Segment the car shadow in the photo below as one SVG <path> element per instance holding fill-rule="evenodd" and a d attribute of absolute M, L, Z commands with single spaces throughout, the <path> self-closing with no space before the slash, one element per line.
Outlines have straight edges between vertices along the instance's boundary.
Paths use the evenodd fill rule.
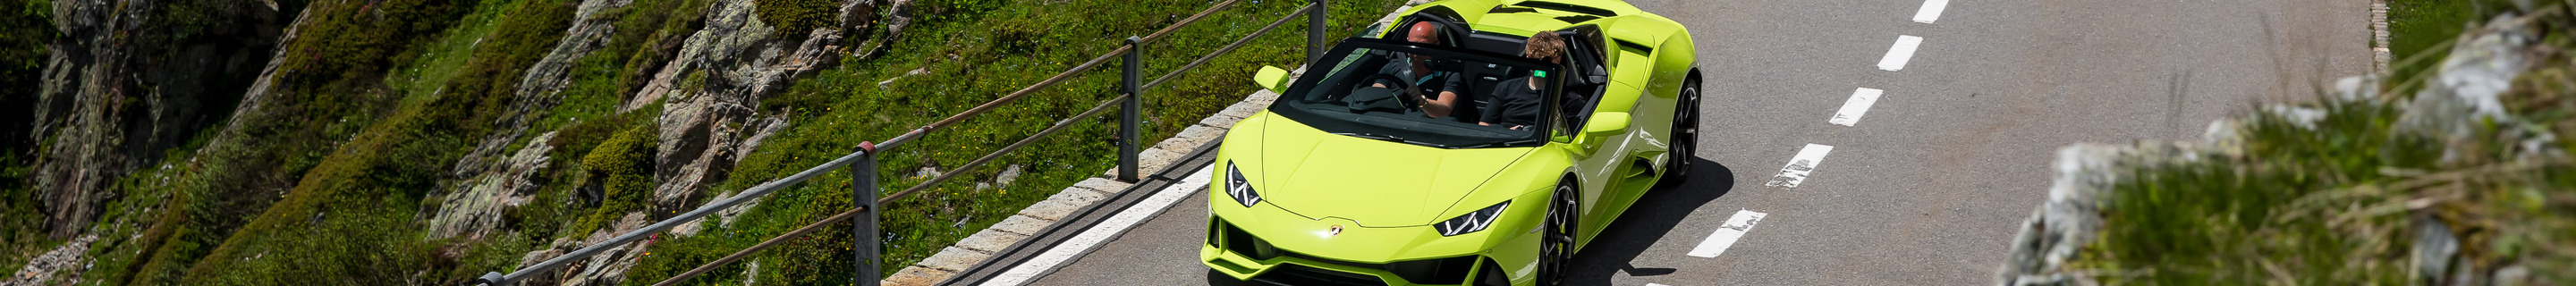
<path fill-rule="evenodd" d="M 1690 180 L 1678 186 L 1654 190 L 1643 197 L 1612 224 L 1575 256 L 1565 285 L 1609 285 L 1615 273 L 1624 272 L 1633 277 L 1659 276 L 1677 272 L 1671 268 L 1641 268 L 1630 263 L 1656 242 L 1660 241 L 1695 210 L 1731 192 L 1737 185 L 1732 169 L 1716 162 L 1694 157 L 1698 165 L 1691 171 Z"/>
<path fill-rule="evenodd" d="M 1689 175 L 1691 179 L 1680 185 L 1651 191 L 1598 237 L 1610 240 L 1595 241 L 1576 255 L 1565 285 L 1609 285 L 1614 273 L 1624 272 L 1636 277 L 1666 275 L 1678 271 L 1671 268 L 1639 268 L 1629 263 L 1655 242 L 1660 240 L 1694 210 L 1731 192 L 1736 187 L 1734 172 L 1729 167 L 1707 159 L 1693 157 L 1697 164 Z M 1205 272 L 1207 285 L 1235 286 L 1272 285 L 1261 282 L 1237 280 L 1211 269 Z"/>

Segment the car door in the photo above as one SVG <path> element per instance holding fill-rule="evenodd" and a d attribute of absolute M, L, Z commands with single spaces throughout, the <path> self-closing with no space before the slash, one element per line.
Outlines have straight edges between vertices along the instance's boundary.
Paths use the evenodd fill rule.
<path fill-rule="evenodd" d="M 1633 129 L 1603 134 L 1588 134 L 1582 131 L 1590 125 L 1586 121 L 1594 118 L 1608 86 L 1606 67 L 1596 57 L 1580 56 L 1569 56 L 1565 73 L 1569 75 L 1560 78 L 1561 89 L 1571 91 L 1560 94 L 1582 95 L 1586 99 L 1577 103 L 1584 105 L 1568 110 L 1579 115 L 1564 117 L 1561 130 L 1570 130 L 1573 138 L 1570 145 L 1579 160 L 1574 164 L 1581 179 L 1579 202 L 1582 216 L 1578 220 L 1578 242 L 1588 241 L 1602 229 L 1623 206 L 1607 205 L 1622 197 L 1616 190 L 1625 189 L 1617 183 L 1631 145 L 1628 141 L 1634 138 Z M 1587 48 L 1585 44 L 1573 44 L 1568 46 L 1567 55 L 1577 55 L 1600 52 Z M 1569 42 L 1599 40 L 1595 38 L 1569 38 Z"/>

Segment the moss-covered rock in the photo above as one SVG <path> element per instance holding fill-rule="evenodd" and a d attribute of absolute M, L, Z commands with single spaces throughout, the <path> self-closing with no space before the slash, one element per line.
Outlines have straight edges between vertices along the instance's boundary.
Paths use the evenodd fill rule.
<path fill-rule="evenodd" d="M 583 163 L 588 169 L 593 183 L 602 185 L 605 195 L 599 206 L 585 222 L 581 229 L 591 229 L 614 220 L 628 212 L 641 209 L 655 185 L 653 176 L 654 164 L 652 157 L 658 142 L 655 125 L 647 123 L 619 133 L 593 149 L 583 157 Z"/>
<path fill-rule="evenodd" d="M 834 26 L 838 12 L 834 5 L 837 1 L 819 0 L 755 0 L 757 14 L 760 21 L 776 28 L 779 33 L 786 35 L 803 35 L 815 29 Z"/>

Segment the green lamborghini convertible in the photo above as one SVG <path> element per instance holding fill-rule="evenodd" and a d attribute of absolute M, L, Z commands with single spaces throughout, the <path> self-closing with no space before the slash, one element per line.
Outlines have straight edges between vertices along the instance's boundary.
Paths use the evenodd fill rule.
<path fill-rule="evenodd" d="M 1615 0 L 1446 0 L 1414 7 L 1376 36 L 1345 39 L 1291 80 L 1287 70 L 1269 66 L 1256 74 L 1256 82 L 1282 96 L 1264 111 L 1238 122 L 1223 139 L 1209 196 L 1210 219 L 1199 259 L 1214 271 L 1234 278 L 1291 285 L 1554 285 L 1563 282 L 1569 259 L 1647 191 L 1682 180 L 1692 164 L 1700 90 L 1693 42 L 1683 25 Z M 1563 42 L 1559 58 L 1532 59 L 1524 46 L 1539 33 L 1552 33 L 1549 42 Z"/>

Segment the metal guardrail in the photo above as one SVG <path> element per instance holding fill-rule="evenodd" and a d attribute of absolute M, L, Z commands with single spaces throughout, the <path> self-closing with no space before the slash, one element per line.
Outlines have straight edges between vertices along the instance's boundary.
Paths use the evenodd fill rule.
<path fill-rule="evenodd" d="M 511 285 L 539 274 L 551 272 L 574 261 L 589 258 L 608 249 L 624 245 L 676 226 L 762 197 L 841 167 L 853 175 L 854 208 L 761 242 L 662 281 L 657 286 L 674 285 L 793 238 L 800 237 L 846 219 L 854 227 L 857 285 L 879 285 L 880 262 L 877 206 L 906 198 L 1070 127 L 1115 106 L 1120 108 L 1118 181 L 1138 181 L 1138 134 L 1143 92 L 1232 51 L 1302 15 L 1308 19 L 1306 60 L 1313 61 L 1322 54 L 1327 0 L 1308 0 L 1308 4 L 1256 31 L 1149 82 L 1141 81 L 1142 47 L 1215 13 L 1234 6 L 1239 0 L 1227 0 L 1148 35 L 1126 39 L 1126 44 L 1091 60 L 1005 96 L 878 143 L 861 142 L 854 152 L 784 178 L 758 185 L 732 196 L 617 236 L 508 273 L 488 272 L 468 285 Z M 1114 57 L 1123 57 L 1121 94 L 1083 112 L 1058 121 L 1039 132 L 919 184 L 880 198 L 875 176 L 877 168 L 875 155 L 990 111 L 1106 63 Z"/>

